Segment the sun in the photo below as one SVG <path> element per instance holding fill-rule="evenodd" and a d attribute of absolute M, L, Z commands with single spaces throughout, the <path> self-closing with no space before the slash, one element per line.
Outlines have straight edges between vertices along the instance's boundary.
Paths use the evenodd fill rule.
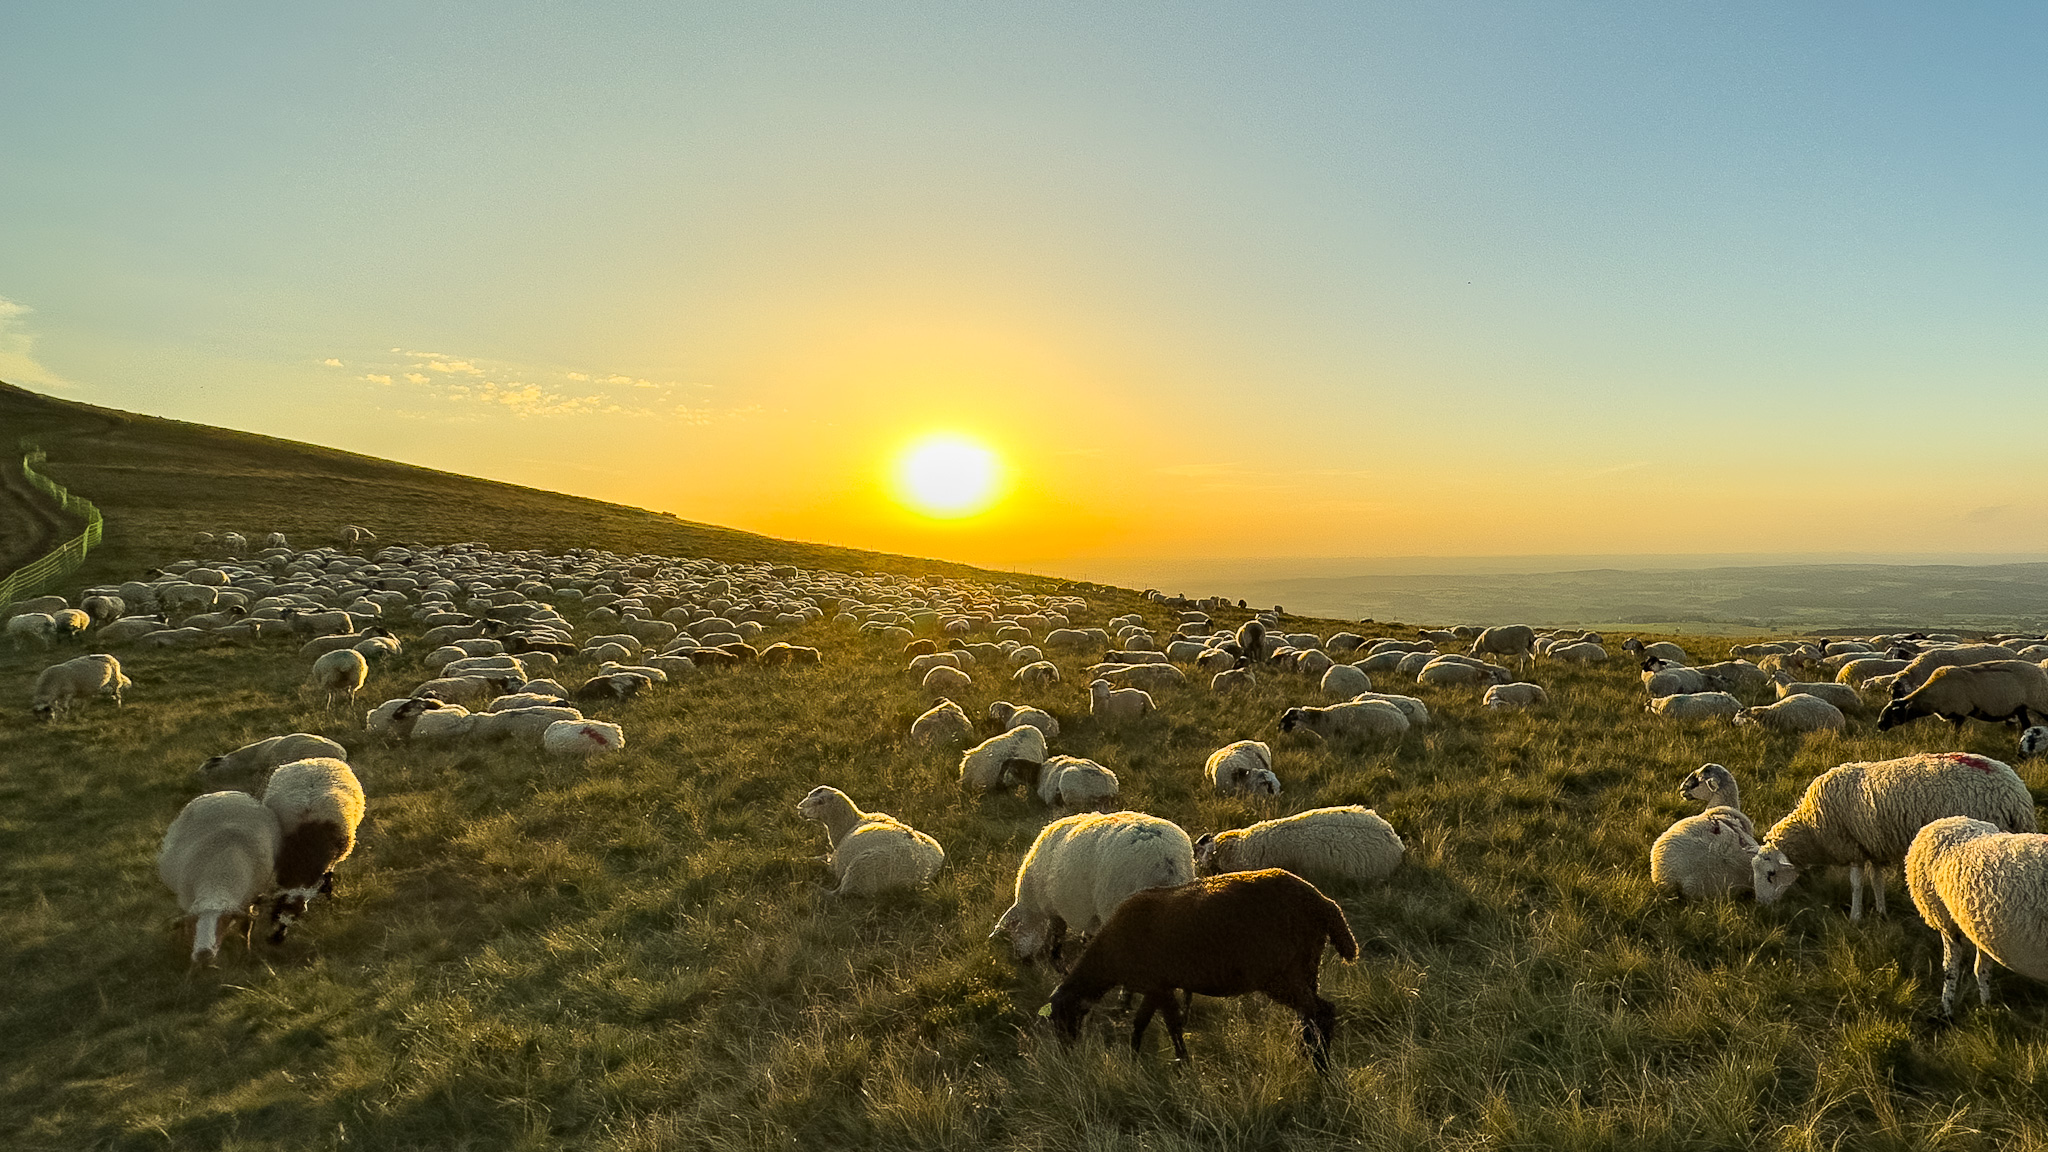
<path fill-rule="evenodd" d="M 1001 497 L 1005 472 L 999 454 L 979 440 L 957 433 L 933 433 L 912 442 L 897 458 L 894 469 L 896 496 L 902 503 L 923 515 L 938 519 L 960 519 L 984 511 Z"/>

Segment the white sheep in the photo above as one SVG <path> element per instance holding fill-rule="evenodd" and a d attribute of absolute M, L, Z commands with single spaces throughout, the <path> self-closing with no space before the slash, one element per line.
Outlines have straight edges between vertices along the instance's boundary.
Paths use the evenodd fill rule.
<path fill-rule="evenodd" d="M 1931 820 L 1958 815 L 1988 820 L 2007 832 L 2034 832 L 2037 828 L 2031 793 L 2011 768 L 2001 762 L 1969 753 L 1924 753 L 1893 760 L 1838 765 L 1812 780 L 1798 804 L 1765 835 L 1752 865 L 1758 902 L 1773 903 L 1795 882 L 1802 869 L 1835 864 L 1849 866 L 1852 892 L 1851 920 L 1861 920 L 1863 877 L 1871 881 L 1877 914 L 1885 914 L 1883 868 L 1902 861 L 1915 833 Z"/>
<path fill-rule="evenodd" d="M 1742 712 L 1743 706 L 1740 700 L 1729 694 L 1721 692 L 1675 693 L 1656 697 L 1646 703 L 1645 710 L 1661 717 L 1678 720 L 1732 719 Z"/>
<path fill-rule="evenodd" d="M 1128 811 L 1109 814 L 1083 813 L 1058 820 L 1043 828 L 1025 855 L 1017 873 L 1014 902 L 999 919 L 991 936 L 1008 935 L 1015 958 L 1025 961 L 1044 958 L 1057 962 L 1066 934 L 1093 934 L 1127 896 L 1147 888 L 1185 884 L 1194 879 L 1193 845 L 1186 833 L 1172 822 L 1142 813 Z"/>
<path fill-rule="evenodd" d="M 432 697 L 409 697 L 388 700 L 365 714 L 365 730 L 388 740 L 403 741 L 409 739 L 419 717 L 427 712 L 452 706 Z"/>
<path fill-rule="evenodd" d="M 1699 670 L 1654 659 L 1645 666 L 1641 678 L 1648 696 L 1656 698 L 1680 694 L 1696 694 L 1712 690 L 1712 686 Z"/>
<path fill-rule="evenodd" d="M 1547 695 L 1541 685 L 1525 682 L 1515 682 L 1506 684 L 1493 685 L 1487 689 L 1482 701 L 1482 706 L 1494 709 L 1524 708 L 1547 704 Z"/>
<path fill-rule="evenodd" d="M 278 891 L 271 908 L 272 943 L 280 943 L 314 896 L 333 894 L 333 869 L 351 854 L 366 804 L 359 780 L 344 761 L 329 757 L 314 757 L 281 765 L 272 772 L 266 784 L 262 803 L 275 815 L 280 835 L 275 862 Z"/>
<path fill-rule="evenodd" d="M 1993 962 L 2036 980 L 2048 980 L 2048 836 L 2003 832 L 1994 824 L 1961 815 L 1931 821 L 1917 832 L 1905 857 L 1905 878 L 1914 904 L 1925 922 L 1940 934 L 1943 946 L 1942 1016 L 1951 1017 L 1960 979 L 1963 939 L 1976 948 L 1974 972 L 1982 1005 L 1990 1002 L 1989 978 Z"/>
<path fill-rule="evenodd" d="M 929 747 L 964 745 L 972 741 L 975 731 L 972 721 L 959 705 L 948 699 L 941 699 L 935 706 L 917 718 L 911 725 L 910 737 L 913 742 Z"/>
<path fill-rule="evenodd" d="M 280 836 L 279 822 L 272 811 L 247 792 L 221 791 L 199 796 L 187 803 L 166 831 L 158 857 L 159 877 L 175 893 L 182 911 L 193 927 L 192 964 L 209 966 L 215 961 L 226 924 L 241 920 L 245 942 L 253 922 L 251 908 L 273 887 Z"/>
<path fill-rule="evenodd" d="M 620 725 L 594 720 L 565 720 L 552 723 L 543 731 L 542 748 L 550 754 L 591 756 L 616 751 L 623 747 L 625 739 Z"/>
<path fill-rule="evenodd" d="M 1809 695 L 1825 700 L 1844 713 L 1861 710 L 1865 704 L 1860 694 L 1850 682 L 1794 682 L 1788 673 L 1780 672 L 1773 679 L 1777 698 L 1781 700 L 1796 695 Z"/>
<path fill-rule="evenodd" d="M 18 650 L 27 648 L 31 640 L 39 643 L 43 649 L 48 650 L 55 635 L 55 621 L 51 614 L 43 612 L 24 612 L 6 619 L 5 632 L 13 639 Z"/>
<path fill-rule="evenodd" d="M 1389 704 L 1399 709 L 1412 726 L 1425 726 L 1431 723 L 1430 713 L 1425 702 L 1415 697 L 1388 693 L 1366 692 L 1352 697 L 1353 702 L 1378 701 Z"/>
<path fill-rule="evenodd" d="M 1582 641 L 1574 643 L 1554 646 L 1545 654 L 1549 657 L 1571 663 L 1588 664 L 1600 663 L 1607 660 L 1609 654 L 1603 646 L 1592 642 Z"/>
<path fill-rule="evenodd" d="M 1195 843 L 1199 868 L 1214 873 L 1283 868 L 1302 876 L 1359 882 L 1384 881 L 1400 864 L 1406 847 L 1394 829 L 1372 809 L 1353 805 L 1314 809 L 1283 818 L 1260 822 L 1245 828 L 1204 835 Z"/>
<path fill-rule="evenodd" d="M 1379 700 L 1355 700 L 1322 707 L 1307 706 L 1288 709 L 1280 718 L 1279 727 L 1284 734 L 1301 727 L 1330 742 L 1355 743 L 1373 739 L 1392 739 L 1397 741 L 1405 735 L 1411 725 L 1398 706 Z"/>
<path fill-rule="evenodd" d="M 310 733 L 299 732 L 252 742 L 227 753 L 213 756 L 203 762 L 197 771 L 204 776 L 238 775 L 270 770 L 289 762 L 320 757 L 347 760 L 347 752 L 342 745 L 326 737 Z"/>
<path fill-rule="evenodd" d="M 1645 643 L 1636 638 L 1632 637 L 1622 643 L 1622 649 L 1642 659 L 1654 658 L 1682 666 L 1691 664 L 1692 658 L 1678 645 L 1668 642 L 1657 642 Z"/>
<path fill-rule="evenodd" d="M 1739 808 L 1739 790 L 1732 774 L 1722 765 L 1709 763 L 1689 775 L 1681 785 L 1681 795 L 1706 804 L 1705 812 L 1676 821 L 1653 843 L 1650 855 L 1651 878 L 1659 887 L 1680 892 L 1689 899 L 1705 899 L 1752 887 L 1752 861 L 1758 845 L 1753 822 Z"/>
<path fill-rule="evenodd" d="M 1372 688 L 1370 677 L 1361 669 L 1349 664 L 1333 664 L 1322 673 L 1319 686 L 1324 698 L 1331 700 L 1349 700 L 1362 693 L 1370 692 Z"/>
<path fill-rule="evenodd" d="M 923 677 L 922 684 L 924 691 L 936 697 L 944 698 L 954 694 L 967 691 L 973 684 L 972 677 L 967 673 L 951 666 L 940 665 L 930 668 Z"/>
<path fill-rule="evenodd" d="M 1043 710 L 1035 707 L 1016 705 L 1006 701 L 994 701 L 988 709 L 989 718 L 1006 730 L 1026 724 L 1039 728 L 1049 740 L 1060 736 L 1060 726 L 1056 718 Z"/>
<path fill-rule="evenodd" d="M 2030 758 L 2040 756 L 2044 750 L 2048 750 L 2048 726 L 2036 726 L 2028 728 L 2021 734 L 2018 749 L 2020 756 Z"/>
<path fill-rule="evenodd" d="M 959 783 L 964 787 L 986 791 L 1000 790 L 1020 778 L 1028 778 L 1045 762 L 1047 754 L 1045 735 L 1037 727 L 1022 725 L 990 738 L 963 753 L 959 769 Z"/>
<path fill-rule="evenodd" d="M 862 812 L 839 788 L 816 786 L 796 807 L 802 817 L 825 825 L 832 851 L 826 859 L 838 881 L 836 896 L 871 896 L 894 889 L 921 887 L 929 882 L 944 863 L 944 850 L 936 840 L 883 812 Z"/>
<path fill-rule="evenodd" d="M 1512 673 L 1504 667 L 1476 662 L 1453 655 L 1446 655 L 1433 658 L 1419 670 L 1416 676 L 1417 683 L 1438 685 L 1503 684 L 1512 680 Z"/>
<path fill-rule="evenodd" d="M 1135 721 L 1157 709 L 1150 693 L 1134 688 L 1115 688 L 1108 680 L 1098 678 L 1090 683 L 1090 714 L 1100 721 L 1113 724 Z"/>
<path fill-rule="evenodd" d="M 1535 632 L 1527 625 L 1491 626 L 1479 633 L 1469 651 L 1474 656 L 1496 655 L 1513 657 L 1518 669 L 1534 658 Z"/>
<path fill-rule="evenodd" d="M 98 696 L 109 696 L 117 706 L 123 705 L 123 691 L 132 686 L 132 681 L 124 675 L 117 659 L 109 654 L 88 654 L 45 668 L 38 676 L 32 691 L 31 714 L 45 720 L 53 720 L 70 709 L 76 702 Z"/>
<path fill-rule="evenodd" d="M 1141 664 L 1097 664 L 1088 669 L 1092 678 L 1102 680 L 1117 688 L 1145 690 L 1185 686 L 1187 677 L 1179 668 L 1167 663 L 1145 663 Z"/>
<path fill-rule="evenodd" d="M 1224 746 L 1211 753 L 1205 764 L 1205 774 L 1213 790 L 1219 793 L 1260 793 L 1270 782 L 1272 795 L 1278 793 L 1278 781 L 1272 770 L 1272 757 L 1270 747 L 1262 741 L 1240 740 Z"/>
<path fill-rule="evenodd" d="M 314 661 L 306 684 L 307 688 L 324 693 L 325 704 L 330 708 L 338 704 L 349 705 L 366 682 L 368 675 L 368 664 L 363 654 L 350 647 L 326 653 Z"/>
<path fill-rule="evenodd" d="M 1211 691 L 1219 694 L 1235 690 L 1250 688 L 1258 681 L 1246 658 L 1238 657 L 1235 666 L 1216 673 L 1210 680 Z"/>
<path fill-rule="evenodd" d="M 1073 809 L 1105 807 L 1120 795 L 1119 781 L 1113 772 L 1092 760 L 1069 756 L 1058 755 L 1049 757 L 1039 769 L 1036 790 L 1039 799 L 1049 806 Z"/>
<path fill-rule="evenodd" d="M 1061 683 L 1062 676 L 1057 666 L 1049 661 L 1037 660 L 1019 666 L 1012 676 L 1013 682 L 1023 687 L 1047 688 Z"/>
<path fill-rule="evenodd" d="M 1733 719 L 1738 726 L 1753 726 L 1784 733 L 1841 732 L 1846 729 L 1846 718 L 1835 705 L 1817 695 L 1793 694 L 1784 697 L 1772 705 L 1751 707 L 1741 710 Z"/>

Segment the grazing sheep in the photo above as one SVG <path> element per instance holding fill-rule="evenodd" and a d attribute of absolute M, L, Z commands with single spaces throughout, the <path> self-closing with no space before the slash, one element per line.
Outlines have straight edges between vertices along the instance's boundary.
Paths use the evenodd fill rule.
<path fill-rule="evenodd" d="M 1256 684 L 1256 678 L 1246 658 L 1239 657 L 1233 667 L 1217 673 L 1211 678 L 1210 685 L 1212 691 L 1219 694 L 1236 690 L 1247 689 Z"/>
<path fill-rule="evenodd" d="M 1286 733 L 1302 728 L 1331 743 L 1358 743 L 1373 739 L 1388 738 L 1399 740 L 1410 728 L 1409 722 L 1398 706 L 1379 700 L 1346 702 L 1322 707 L 1310 706 L 1290 708 L 1279 719 L 1280 731 Z"/>
<path fill-rule="evenodd" d="M 1347 882 L 1380 882 L 1388 878 L 1401 862 L 1406 848 L 1395 830 L 1372 809 L 1353 805 L 1312 809 L 1295 815 L 1200 837 L 1195 846 L 1198 866 L 1205 872 L 1218 873 L 1281 867 L 1301 875 Z"/>
<path fill-rule="evenodd" d="M 1645 644 L 1637 638 L 1631 637 L 1622 643 L 1621 648 L 1640 659 L 1657 659 L 1681 666 L 1691 665 L 1692 659 L 1679 645 L 1668 642 L 1653 642 Z"/>
<path fill-rule="evenodd" d="M 316 758 L 347 759 L 347 752 L 342 745 L 328 738 L 310 733 L 299 732 L 260 740 L 208 759 L 196 770 L 203 776 L 239 775 L 269 770 L 290 762 Z"/>
<path fill-rule="evenodd" d="M 1739 726 L 1754 726 L 1783 733 L 1840 732 L 1846 730 L 1846 719 L 1840 709 L 1826 700 L 1814 695 L 1794 694 L 1783 698 L 1771 705 L 1745 708 L 1735 716 L 1734 723 Z"/>
<path fill-rule="evenodd" d="M 1084 813 L 1057 820 L 1043 828 L 1025 855 L 1017 874 L 1014 903 L 999 918 L 992 935 L 1009 935 L 1013 956 L 1026 963 L 1042 957 L 1057 962 L 1065 934 L 1093 934 L 1128 895 L 1148 888 L 1186 884 L 1195 877 L 1192 842 L 1175 823 L 1142 813 L 1128 811 L 1108 814 Z"/>
<path fill-rule="evenodd" d="M 1040 800 L 1049 806 L 1073 809 L 1105 807 L 1120 795 L 1120 784 L 1112 771 L 1091 760 L 1063 755 L 1049 757 L 1039 769 L 1035 789 Z"/>
<path fill-rule="evenodd" d="M 959 768 L 960 786 L 990 792 L 1000 790 L 1020 778 L 1028 779 L 1037 772 L 1047 755 L 1045 735 L 1035 726 L 1022 725 L 990 738 L 963 753 Z"/>
<path fill-rule="evenodd" d="M 1863 700 L 1857 690 L 1847 682 L 1794 682 L 1788 673 L 1780 672 L 1773 679 L 1777 699 L 1782 700 L 1795 695 L 1808 695 L 1825 700 L 1845 714 L 1863 709 Z"/>
<path fill-rule="evenodd" d="M 1362 693 L 1370 692 L 1372 688 L 1370 677 L 1362 670 L 1352 665 L 1344 664 L 1333 664 L 1322 673 L 1319 686 L 1324 698 L 1330 700 L 1349 700 Z"/>
<path fill-rule="evenodd" d="M 303 611 L 294 607 L 282 609 L 281 618 L 293 632 L 310 636 L 317 636 L 352 633 L 357 631 L 354 620 L 348 612 L 340 610 L 314 611 Z"/>
<path fill-rule="evenodd" d="M 1482 657 L 1490 655 L 1513 657 L 1519 670 L 1534 658 L 1535 632 L 1527 625 L 1492 626 L 1479 633 L 1469 651 L 1470 655 Z"/>
<path fill-rule="evenodd" d="M 2026 729 L 2022 734 L 2019 741 L 2018 750 L 2021 756 L 2031 758 L 2041 755 L 2044 750 L 2048 750 L 2048 727 L 2037 726 Z"/>
<path fill-rule="evenodd" d="M 159 877 L 176 895 L 180 908 L 193 927 L 192 965 L 214 964 L 226 925 L 240 920 L 246 943 L 254 906 L 272 887 L 281 833 L 276 815 L 255 797 L 241 791 L 221 791 L 199 796 L 187 803 L 166 831 L 158 857 Z"/>
<path fill-rule="evenodd" d="M 49 613 L 37 612 L 24 612 L 10 617 L 6 622 L 5 631 L 14 641 L 18 650 L 26 649 L 31 640 L 38 642 L 44 650 L 48 650 L 55 635 L 55 620 Z"/>
<path fill-rule="evenodd" d="M 1006 701 L 994 701 L 988 709 L 989 718 L 1005 730 L 1028 724 L 1041 730 L 1048 740 L 1060 735 L 1060 727 L 1057 719 L 1039 708 L 1027 706 L 1019 706 Z"/>
<path fill-rule="evenodd" d="M 1100 721 L 1111 724 L 1124 723 L 1140 720 L 1148 713 L 1157 710 L 1152 698 L 1147 692 L 1133 688 L 1114 688 L 1107 679 L 1096 679 L 1090 683 L 1090 715 Z"/>
<path fill-rule="evenodd" d="M 1254 792 L 1262 788 L 1269 779 L 1272 784 L 1272 794 L 1278 794 L 1278 782 L 1272 771 L 1271 747 L 1261 741 L 1241 740 L 1227 745 L 1210 754 L 1205 765 L 1205 774 L 1213 790 L 1219 793 Z"/>
<path fill-rule="evenodd" d="M 2031 793 L 2007 764 L 1968 753 L 1924 753 L 1893 760 L 1838 765 L 1812 780 L 1798 804 L 1765 835 L 1753 863 L 1754 885 L 1759 903 L 1774 903 L 1796 880 L 1802 869 L 1833 864 L 1849 865 L 1852 893 L 1850 919 L 1861 920 L 1863 877 L 1871 881 L 1877 914 L 1885 914 L 1882 868 L 1902 861 L 1915 833 L 1930 820 L 1959 815 L 1988 820 L 2007 832 L 2037 831 Z"/>
<path fill-rule="evenodd" d="M 559 720 L 547 726 L 542 736 L 542 747 L 546 752 L 556 755 L 576 755 L 589 756 L 616 751 L 622 748 L 625 742 L 622 729 L 618 725 L 595 720 Z"/>
<path fill-rule="evenodd" d="M 275 863 L 278 890 L 271 908 L 271 943 L 281 943 L 314 896 L 333 894 L 333 869 L 351 854 L 365 805 L 361 785 L 345 761 L 329 757 L 315 757 L 281 765 L 270 773 L 262 803 L 275 815 L 280 834 Z"/>
<path fill-rule="evenodd" d="M 1894 696 L 1902 696 L 1911 692 L 1925 683 L 1941 668 L 2014 660 L 2016 653 L 2002 646 L 1985 644 L 1981 645 L 1959 645 L 1931 650 L 1914 656 L 1893 682 Z"/>
<path fill-rule="evenodd" d="M 1942 1016 L 1951 1017 L 1960 980 L 1963 939 L 1976 948 L 1974 972 L 1982 1005 L 1990 1004 L 1989 978 L 1993 962 L 2036 980 L 2048 980 L 2048 836 L 2003 832 L 1994 824 L 1962 815 L 1933 820 L 1918 830 L 1905 856 L 1905 875 L 1910 895 L 1923 920 L 1940 934 L 1943 946 Z"/>
<path fill-rule="evenodd" d="M 822 785 L 815 788 L 800 801 L 796 809 L 803 818 L 824 824 L 832 850 L 826 859 L 838 881 L 835 896 L 872 896 L 889 890 L 920 887 L 930 882 L 944 862 L 944 852 L 938 841 L 885 813 L 861 811 L 842 790 Z"/>
<path fill-rule="evenodd" d="M 1203 878 L 1177 887 L 1158 887 L 1132 894 L 1107 918 L 1051 998 L 1050 1017 L 1061 1036 L 1074 1040 L 1090 1005 L 1116 985 L 1141 997 L 1133 1023 L 1132 1046 L 1136 1052 L 1155 1011 L 1163 1014 L 1178 1060 L 1189 1059 L 1182 1032 L 1183 1017 L 1176 991 L 1222 998 L 1259 992 L 1300 1014 L 1302 1043 L 1318 1072 L 1327 1072 L 1335 1021 L 1334 1006 L 1317 992 L 1321 954 L 1327 940 L 1347 962 L 1357 957 L 1357 944 L 1341 909 L 1307 881 L 1281 868 Z"/>
<path fill-rule="evenodd" d="M 944 698 L 969 690 L 973 683 L 971 675 L 956 668 L 942 665 L 930 668 L 925 674 L 922 681 L 922 689 L 935 697 Z"/>
<path fill-rule="evenodd" d="M 1012 677 L 1013 681 L 1020 686 L 1043 688 L 1055 686 L 1061 682 L 1061 674 L 1057 666 L 1049 661 L 1038 660 L 1024 664 L 1016 670 Z"/>
<path fill-rule="evenodd" d="M 1113 664 L 1096 664 L 1089 669 L 1091 677 L 1105 681 L 1114 687 L 1133 689 L 1152 689 L 1176 687 L 1186 684 L 1186 674 L 1169 663 L 1127 665 Z"/>
<path fill-rule="evenodd" d="M 133 682 L 124 675 L 118 660 L 109 654 L 91 654 L 77 657 L 46 668 L 39 674 L 32 690 L 31 713 L 40 719 L 54 720 L 78 702 L 96 696 L 109 696 L 118 707 L 123 705 L 123 693 Z"/>
<path fill-rule="evenodd" d="M 974 725 L 962 708 L 951 700 L 941 699 L 935 706 L 917 718 L 911 725 L 910 737 L 913 742 L 928 747 L 940 747 L 966 744 L 972 741 L 975 733 Z"/>
<path fill-rule="evenodd" d="M 1523 708 L 1547 704 L 1547 695 L 1541 686 L 1526 681 L 1490 686 L 1481 701 L 1484 707 L 1496 709 Z"/>
<path fill-rule="evenodd" d="M 1876 727 L 1882 731 L 1924 716 L 1938 716 L 1951 722 L 1959 733 L 1964 721 L 1974 719 L 1996 723 L 2017 720 L 2022 729 L 2030 725 L 2033 717 L 2048 718 L 2048 671 L 2031 662 L 2011 659 L 1937 668 L 1916 689 L 1901 691 L 1904 680 L 1894 681 L 1893 696 L 1880 713 Z"/>
<path fill-rule="evenodd" d="M 331 709 L 338 703 L 345 705 L 352 704 L 355 696 L 367 682 L 368 666 L 365 656 L 351 648 L 329 652 L 319 657 L 313 665 L 305 687 L 324 693 L 325 705 Z"/>
<path fill-rule="evenodd" d="M 1240 654 L 1255 663 L 1264 661 L 1270 654 L 1267 644 L 1268 639 L 1264 623 L 1254 617 L 1241 625 L 1235 634 L 1235 640 Z"/>
<path fill-rule="evenodd" d="M 1664 718 L 1677 720 L 1732 719 L 1742 712 L 1743 706 L 1740 700 L 1730 694 L 1719 692 L 1676 693 L 1657 697 L 1646 703 L 1645 710 Z"/>

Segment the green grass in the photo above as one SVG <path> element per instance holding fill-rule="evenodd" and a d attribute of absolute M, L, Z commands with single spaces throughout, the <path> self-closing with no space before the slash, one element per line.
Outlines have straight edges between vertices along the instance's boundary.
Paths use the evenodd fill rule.
<path fill-rule="evenodd" d="M 1530 713 L 1488 714 L 1472 689 L 1419 689 L 1438 719 L 1395 746 L 1344 753 L 1274 731 L 1280 710 L 1316 697 L 1312 683 L 1274 674 L 1242 697 L 1161 691 L 1162 714 L 1128 730 L 1099 731 L 1085 715 L 1078 659 L 1060 658 L 1068 684 L 1035 697 L 1067 725 L 1055 750 L 1097 758 L 1120 774 L 1129 804 L 1201 832 L 1319 805 L 1371 803 L 1408 841 L 1408 860 L 1387 884 L 1335 890 L 1362 944 L 1356 965 L 1325 958 L 1324 992 L 1339 1008 L 1332 1077 L 1319 1079 L 1295 1046 L 1289 1013 L 1262 1001 L 1200 1000 L 1188 1026 L 1192 1066 L 1175 1070 L 1160 1028 L 1133 1061 L 1112 1005 L 1066 1048 L 1034 1023 L 1054 981 L 985 939 L 1046 810 L 1020 796 L 961 795 L 952 759 L 909 746 L 908 724 L 927 704 L 894 647 L 821 623 L 787 635 L 826 652 L 824 668 L 709 672 L 605 713 L 627 727 L 626 751 L 585 765 L 554 762 L 531 750 L 388 748 L 296 692 L 305 666 L 291 648 L 123 654 L 134 685 L 127 708 L 93 707 L 57 726 L 30 725 L 24 704 L 43 654 L 0 653 L 0 944 L 9 980 L 0 1008 L 0 1146 L 11 1149 L 662 1148 L 2022 1148 L 2048 1145 L 2048 989 L 2001 972 L 1995 1006 L 1935 1026 L 1939 948 L 1893 875 L 1889 918 L 1850 925 L 1843 876 L 1808 877 L 1780 904 L 1677 902 L 1648 883 L 1648 843 L 1690 807 L 1675 794 L 1683 774 L 1711 759 L 1733 767 L 1760 824 L 1784 812 L 1813 774 L 1835 763 L 1952 746 L 1947 727 L 1927 724 L 1807 743 L 1646 715 L 1631 667 L 1537 669 L 1553 703 Z M 372 801 L 356 855 L 340 869 L 338 894 L 280 948 L 229 946 L 218 969 L 191 973 L 153 857 L 203 758 L 260 736 L 321 731 L 346 743 Z M 793 810 L 814 784 L 832 783 L 938 837 L 949 862 L 929 891 L 865 903 L 827 897 L 823 832 Z M 1216 797 L 1200 785 L 1206 753 L 1245 736 L 1273 742 L 1284 795 L 1261 802 Z M 186 491 L 188 523 L 262 531 L 198 485 Z M 414 653 L 374 672 L 364 706 L 427 678 Z M 132 528 L 130 561 L 163 562 L 188 551 L 172 530 Z M 589 503 L 512 490 L 536 524 L 572 521 Z M 117 518 L 143 498 L 100 492 L 85 473 L 61 476 Z M 1972 725 L 1962 746 L 2011 761 L 2011 734 Z M 707 535 L 702 553 L 738 558 L 776 543 Z M 1141 603 L 1119 591 L 1097 596 L 1098 620 Z M 1696 656 L 1720 656 L 1726 642 L 1686 638 Z M 982 676 L 969 712 L 994 698 Z"/>

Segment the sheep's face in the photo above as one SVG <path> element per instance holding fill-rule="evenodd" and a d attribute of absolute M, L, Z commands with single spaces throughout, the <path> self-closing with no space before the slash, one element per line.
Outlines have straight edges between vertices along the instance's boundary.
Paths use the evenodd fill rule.
<path fill-rule="evenodd" d="M 1911 705 L 1899 693 L 1899 686 L 1894 684 L 1894 698 L 1884 706 L 1879 715 L 1876 726 L 1879 731 L 1884 731 L 1914 719 L 1916 715 L 1911 709 Z"/>
<path fill-rule="evenodd" d="M 1752 858 L 1753 885 L 1756 898 L 1761 905 L 1773 903 L 1796 882 L 1800 871 L 1781 850 L 1768 846 L 1761 846 Z"/>
<path fill-rule="evenodd" d="M 1291 733 L 1304 722 L 1304 714 L 1300 708 L 1293 708 L 1283 713 L 1279 721 L 1279 728 L 1282 733 Z"/>
<path fill-rule="evenodd" d="M 815 788 L 801 800 L 796 807 L 801 816 L 806 819 L 823 821 L 825 808 L 835 794 L 844 799 L 844 794 L 829 786 L 821 786 Z"/>
<path fill-rule="evenodd" d="M 1243 784 L 1244 791 L 1251 795 L 1277 796 L 1281 790 L 1276 776 L 1271 770 L 1260 768 L 1248 773 Z"/>
<path fill-rule="evenodd" d="M 1708 764 L 1690 774 L 1681 785 L 1681 795 L 1686 798 L 1711 805 L 1718 805 L 1731 789 L 1732 776 L 1725 767 L 1717 764 Z"/>
<path fill-rule="evenodd" d="M 2048 726 L 2035 726 L 2027 729 L 2020 738 L 2019 749 L 2021 755 L 2030 757 L 2040 755 L 2044 750 L 2048 750 Z"/>
<path fill-rule="evenodd" d="M 1049 1016 L 1051 1023 L 1063 1040 L 1072 1042 L 1078 1039 L 1081 1022 L 1085 1018 L 1092 998 L 1084 998 L 1063 983 L 1052 995 Z"/>

